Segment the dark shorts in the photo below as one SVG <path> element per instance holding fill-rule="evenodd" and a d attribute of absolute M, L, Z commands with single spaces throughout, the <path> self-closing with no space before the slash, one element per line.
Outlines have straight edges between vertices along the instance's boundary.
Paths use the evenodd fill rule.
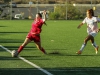
<path fill-rule="evenodd" d="M 34 41 L 35 42 L 40 42 L 40 35 L 34 35 L 30 33 L 27 33 L 29 34 L 25 37 L 29 38 L 29 39 Z"/>

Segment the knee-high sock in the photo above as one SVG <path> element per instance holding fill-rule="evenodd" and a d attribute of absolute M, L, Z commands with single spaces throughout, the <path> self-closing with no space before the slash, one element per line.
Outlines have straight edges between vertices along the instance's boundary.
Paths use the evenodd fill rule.
<path fill-rule="evenodd" d="M 86 44 L 82 44 L 81 49 L 80 47 L 80 51 L 83 51 L 84 47 L 85 49 Z"/>
<path fill-rule="evenodd" d="M 92 43 L 92 45 L 95 49 L 97 47 L 96 43 L 94 43 L 96 42 Z"/>
<path fill-rule="evenodd" d="M 18 53 L 20 53 L 23 49 L 25 47 L 21 46 L 18 48 Z"/>
<path fill-rule="evenodd" d="M 43 47 L 41 50 L 43 53 L 46 53 Z"/>

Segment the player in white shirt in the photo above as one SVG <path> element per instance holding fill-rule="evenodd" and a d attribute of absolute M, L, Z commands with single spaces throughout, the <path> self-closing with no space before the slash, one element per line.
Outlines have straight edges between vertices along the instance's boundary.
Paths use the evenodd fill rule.
<path fill-rule="evenodd" d="M 98 33 L 100 29 L 98 28 L 97 24 L 98 20 L 96 16 L 95 18 L 93 15 L 94 13 L 90 10 L 92 9 L 88 10 L 87 9 L 86 15 L 87 13 L 87 16 L 83 21 L 77 28 L 79 28 L 86 23 L 87 23 L 87 31 L 88 35 L 85 39 L 84 42 L 81 47 L 79 51 L 75 53 L 80 54 L 81 54 L 86 45 L 89 40 L 90 40 L 94 48 L 95 48 L 96 53 L 97 55 L 99 46 L 97 46 L 94 40 L 94 38 L 97 34 L 97 31 Z"/>

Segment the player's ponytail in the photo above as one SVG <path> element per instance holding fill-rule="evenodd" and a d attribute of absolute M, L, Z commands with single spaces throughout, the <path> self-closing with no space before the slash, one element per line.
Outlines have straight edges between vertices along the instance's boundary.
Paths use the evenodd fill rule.
<path fill-rule="evenodd" d="M 94 12 L 93 9 L 90 9 L 92 16 L 94 16 Z"/>
<path fill-rule="evenodd" d="M 41 13 L 36 13 L 41 17 L 42 19 L 42 17 Z"/>
<path fill-rule="evenodd" d="M 97 17 L 99 16 L 95 16 L 94 13 L 93 9 L 90 9 L 92 16 Z"/>

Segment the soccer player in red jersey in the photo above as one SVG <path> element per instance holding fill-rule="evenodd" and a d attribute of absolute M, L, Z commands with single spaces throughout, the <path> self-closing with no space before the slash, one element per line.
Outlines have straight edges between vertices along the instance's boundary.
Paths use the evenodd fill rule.
<path fill-rule="evenodd" d="M 36 14 L 36 17 L 33 23 L 32 22 L 32 27 L 30 31 L 26 37 L 25 41 L 23 43 L 18 49 L 19 50 L 13 50 L 12 53 L 12 57 L 17 57 L 18 55 L 23 49 L 26 45 L 32 41 L 34 41 L 38 49 L 44 53 L 45 55 L 46 53 L 43 47 L 41 47 L 41 43 L 40 34 L 42 30 L 43 29 L 41 29 L 43 24 L 45 24 L 46 19 L 46 15 L 45 17 L 46 13 L 44 10 L 43 14 L 43 18 L 42 20 L 42 15 L 39 13 Z"/>

